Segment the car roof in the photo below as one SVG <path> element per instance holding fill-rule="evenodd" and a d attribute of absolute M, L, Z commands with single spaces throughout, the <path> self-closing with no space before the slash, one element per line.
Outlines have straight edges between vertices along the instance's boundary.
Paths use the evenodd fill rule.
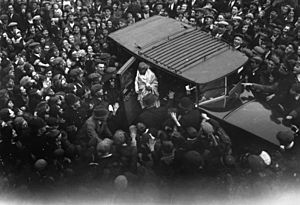
<path fill-rule="evenodd" d="M 200 84 L 204 84 L 221 78 L 235 71 L 242 66 L 248 59 L 246 55 L 234 49 L 226 43 L 213 37 L 207 33 L 189 25 L 170 18 L 159 16 L 155 16 L 145 20 L 140 21 L 132 25 L 111 33 L 109 37 L 122 46 L 130 52 L 146 60 L 151 63 L 176 75 L 178 75 L 190 81 Z"/>

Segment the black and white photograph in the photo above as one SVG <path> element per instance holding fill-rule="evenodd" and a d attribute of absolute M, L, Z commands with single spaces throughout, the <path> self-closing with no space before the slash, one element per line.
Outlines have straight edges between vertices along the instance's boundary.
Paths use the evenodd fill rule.
<path fill-rule="evenodd" d="M 300 0 L 0 0 L 0 205 L 74 205 L 81 204 L 130 205 L 134 204 L 149 205 L 266 205 L 300 205 Z"/>

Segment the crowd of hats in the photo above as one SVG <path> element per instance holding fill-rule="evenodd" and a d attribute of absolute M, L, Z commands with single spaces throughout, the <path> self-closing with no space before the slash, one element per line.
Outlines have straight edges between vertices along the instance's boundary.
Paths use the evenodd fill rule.
<path fill-rule="evenodd" d="M 223 171 L 236 167 L 239 162 L 256 174 L 273 164 L 270 155 L 264 150 L 245 153 L 239 160 L 229 152 L 228 138 L 216 133 L 217 126 L 214 121 L 205 121 L 201 123 L 201 134 L 209 139 L 206 151 L 201 153 L 192 148 L 199 138 L 199 131 L 192 127 L 188 127 L 186 135 L 167 126 L 173 132 L 167 133 L 155 130 L 140 123 L 129 128 L 130 133 L 122 130 L 129 130 L 120 123 L 113 124 L 116 117 L 107 108 L 119 102 L 120 90 L 115 80 L 116 72 L 127 59 L 109 42 L 108 34 L 129 24 L 142 20 L 146 14 L 168 16 L 197 27 L 216 36 L 221 33 L 223 40 L 227 41 L 250 57 L 254 61 L 261 63 L 272 61 L 276 64 L 285 63 L 288 68 L 293 68 L 298 62 L 298 41 L 300 37 L 297 6 L 288 1 L 270 5 L 265 1 L 238 1 L 233 5 L 229 5 L 227 1 L 198 1 L 194 4 L 179 0 L 173 5 L 164 1 L 108 1 L 104 4 L 101 0 L 89 1 L 50 1 L 22 0 L 20 1 L 5 1 L 0 4 L 0 32 L 1 36 L 0 45 L 0 138 L 1 176 L 22 175 L 26 180 L 11 179 L 11 186 L 15 187 L 23 183 L 35 184 L 37 182 L 44 185 L 65 177 L 79 177 L 82 172 L 82 163 L 89 167 L 97 166 L 103 175 L 114 176 L 112 181 L 118 190 L 123 190 L 132 183 L 129 179 L 132 174 L 145 176 L 145 169 L 156 167 L 156 171 L 165 177 L 177 171 L 190 174 L 218 167 Z M 90 116 L 99 121 L 107 121 L 114 134 L 99 141 L 90 141 L 86 143 L 96 148 L 89 153 L 82 153 L 82 148 L 76 143 L 77 137 L 84 123 Z M 290 133 L 281 132 L 276 136 L 284 148 L 293 147 L 294 136 Z M 177 107 L 185 111 L 192 109 L 193 103 L 187 98 L 183 98 Z M 145 106 L 152 105 L 157 99 L 149 96 L 144 99 Z M 131 135 L 136 135 L 137 150 L 133 149 L 134 145 Z M 289 44 L 295 50 L 291 53 L 284 53 Z M 240 45 L 235 44 L 235 36 L 242 39 Z M 104 160 L 106 165 L 99 163 L 95 159 Z M 276 32 L 282 33 L 277 37 Z"/>

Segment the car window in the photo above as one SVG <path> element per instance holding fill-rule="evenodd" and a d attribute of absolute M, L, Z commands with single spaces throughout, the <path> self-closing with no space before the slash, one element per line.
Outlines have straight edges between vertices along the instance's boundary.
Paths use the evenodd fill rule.
<path fill-rule="evenodd" d="M 238 104 L 240 104 L 239 96 L 243 89 L 241 82 L 236 76 L 234 73 L 233 75 L 226 77 L 223 78 L 208 84 L 201 86 L 200 87 L 200 99 L 199 106 L 200 106 L 207 109 L 217 111 L 225 111 L 234 107 Z"/>

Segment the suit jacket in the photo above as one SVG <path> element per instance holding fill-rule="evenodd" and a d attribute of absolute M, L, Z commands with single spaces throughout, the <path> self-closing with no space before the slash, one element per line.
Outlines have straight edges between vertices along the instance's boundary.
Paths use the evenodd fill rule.
<path fill-rule="evenodd" d="M 15 13 L 15 14 L 12 15 L 8 14 L 8 23 L 13 22 L 17 22 L 19 24 L 21 21 L 21 19 L 19 15 Z"/>
<path fill-rule="evenodd" d="M 154 107 L 150 107 L 152 108 L 147 108 L 143 110 L 141 114 L 139 115 L 135 121 L 136 123 L 140 122 L 145 124 L 148 128 L 154 128 L 158 130 L 163 128 L 162 127 L 163 123 L 167 120 L 168 116 L 168 111 L 167 107 L 160 107 L 158 108 Z"/>
<path fill-rule="evenodd" d="M 197 128 L 195 129 L 199 130 L 201 122 L 203 118 L 202 119 L 201 112 L 197 109 L 193 109 L 189 111 L 182 115 L 181 119 L 179 121 L 181 125 L 183 128 L 192 127 Z"/>
<path fill-rule="evenodd" d="M 76 142 L 84 147 L 86 146 L 93 145 L 93 143 L 105 138 L 111 138 L 112 136 L 112 134 L 108 127 L 106 122 L 103 122 L 100 126 L 93 118 L 93 116 L 92 116 L 88 118 L 78 133 Z"/>
<path fill-rule="evenodd" d="M 147 19 L 146 15 L 143 11 L 141 14 L 141 18 L 143 19 Z M 149 17 L 148 18 L 152 16 L 153 16 L 153 14 L 150 10 L 149 13 Z"/>
<path fill-rule="evenodd" d="M 169 17 L 174 18 L 177 16 L 177 11 L 176 11 L 178 4 L 173 3 L 175 4 L 171 5 L 173 4 L 167 4 L 166 6 L 166 10 L 169 16 Z"/>

